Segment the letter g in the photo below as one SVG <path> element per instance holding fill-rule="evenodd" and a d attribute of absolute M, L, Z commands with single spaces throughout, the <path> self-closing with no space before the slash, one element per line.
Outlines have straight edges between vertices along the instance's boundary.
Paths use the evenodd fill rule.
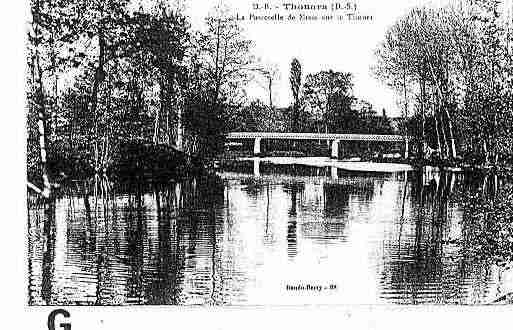
<path fill-rule="evenodd" d="M 51 312 L 48 317 L 48 329 L 51 330 L 56 330 L 55 325 L 55 319 L 57 315 L 61 315 L 65 318 L 69 318 L 71 314 L 67 311 L 63 309 L 58 309 Z M 71 324 L 69 323 L 61 323 L 60 322 L 59 327 L 64 329 L 67 330 L 71 330 Z"/>

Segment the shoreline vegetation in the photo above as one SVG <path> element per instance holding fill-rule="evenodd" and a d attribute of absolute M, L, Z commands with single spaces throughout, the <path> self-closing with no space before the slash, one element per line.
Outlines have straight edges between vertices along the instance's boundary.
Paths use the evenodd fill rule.
<path fill-rule="evenodd" d="M 242 28 L 229 9 L 222 5 L 212 8 L 200 30 L 193 30 L 181 6 L 157 3 L 134 8 L 129 0 L 94 1 L 89 7 L 79 0 L 63 3 L 46 0 L 32 0 L 27 49 L 27 113 L 28 145 L 27 159 L 29 187 L 47 196 L 51 195 L 52 184 L 69 177 L 84 177 L 96 174 L 143 173 L 166 177 L 188 175 L 211 163 L 224 152 L 226 132 L 235 131 L 395 134 L 412 136 L 408 160 L 387 160 L 393 162 L 407 162 L 417 167 L 427 165 L 449 170 L 460 169 L 499 173 L 510 176 L 513 157 L 513 86 L 512 26 L 499 1 L 466 1 L 446 7 L 417 7 L 410 10 L 386 31 L 383 41 L 377 46 L 372 70 L 376 77 L 397 91 L 403 115 L 399 118 L 388 117 L 385 109 L 377 110 L 366 100 L 353 97 L 353 74 L 331 70 L 304 73 L 299 58 L 291 59 L 289 78 L 292 100 L 290 107 L 278 108 L 273 103 L 274 88 L 281 75 L 275 63 L 264 63 L 253 54 L 254 42 L 246 38 Z M 387 154 L 386 146 L 359 145 L 346 147 L 348 156 L 385 161 L 367 154 Z M 320 155 L 326 151 L 320 144 L 309 143 L 304 146 L 289 142 L 290 154 Z M 268 93 L 268 100 L 249 100 L 243 91 L 249 81 L 257 81 Z M 127 151 L 140 157 L 127 157 Z"/>
<path fill-rule="evenodd" d="M 137 7 L 129 0 L 69 0 L 65 1 L 31 0 L 26 58 L 27 64 L 27 186 L 46 203 L 51 203 L 68 180 L 81 180 L 96 183 L 97 178 L 171 181 L 209 173 L 220 160 L 230 161 L 237 153 L 224 152 L 227 132 L 291 132 L 365 134 L 393 134 L 412 137 L 408 158 L 382 156 L 402 154 L 399 146 L 354 143 L 341 145 L 340 159 L 359 158 L 364 161 L 407 163 L 417 168 L 439 167 L 443 172 L 435 187 L 447 205 L 450 195 L 438 187 L 452 184 L 444 178 L 461 169 L 475 179 L 476 191 L 464 191 L 459 198 L 466 222 L 473 229 L 468 232 L 469 251 L 501 265 L 513 263 L 513 10 L 506 11 L 501 1 L 466 0 L 444 7 L 415 7 L 404 14 L 386 31 L 382 42 L 377 45 L 372 73 L 396 92 L 402 113 L 399 118 L 391 118 L 385 109 L 374 109 L 372 104 L 353 95 L 353 73 L 327 69 L 317 72 L 304 72 L 300 59 L 292 57 L 289 72 L 280 74 L 276 64 L 263 62 L 254 55 L 254 42 L 246 38 L 243 30 L 231 11 L 222 5 L 212 8 L 200 30 L 193 29 L 182 7 L 167 2 L 143 2 Z M 293 156 L 329 156 L 329 146 L 319 141 L 266 143 L 262 140 L 264 155 Z M 290 106 L 282 108 L 275 106 L 273 96 L 280 76 L 287 76 L 292 97 Z M 249 82 L 257 82 L 266 92 L 265 100 L 248 99 L 245 89 Z M 252 148 L 246 144 L 246 157 Z"/>

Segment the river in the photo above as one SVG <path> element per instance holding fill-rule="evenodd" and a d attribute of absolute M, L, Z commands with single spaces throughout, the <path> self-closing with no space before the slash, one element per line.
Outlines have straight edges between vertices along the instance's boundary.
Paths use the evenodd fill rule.
<path fill-rule="evenodd" d="M 486 304 L 513 290 L 513 275 L 510 270 L 469 253 L 467 228 L 460 196 L 478 190 L 481 181 L 463 174 L 407 171 L 388 173 L 358 173 L 335 168 L 287 164 L 256 164 L 246 161 L 219 170 L 216 176 L 164 183 L 114 182 L 104 178 L 66 184 L 53 203 L 44 203 L 33 196 L 28 198 L 28 305 L 291 305 L 334 304 Z"/>

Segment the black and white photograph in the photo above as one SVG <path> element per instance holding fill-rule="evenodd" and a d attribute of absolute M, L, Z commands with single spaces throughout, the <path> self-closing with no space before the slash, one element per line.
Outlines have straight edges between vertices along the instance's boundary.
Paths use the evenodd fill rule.
<path fill-rule="evenodd" d="M 25 292 L 19 292 L 28 307 L 122 307 L 126 313 L 138 306 L 194 306 L 203 308 L 305 306 L 494 306 L 513 305 L 513 0 L 283 1 L 279 0 L 29 0 L 24 19 L 24 109 L 15 110 L 24 115 L 25 182 L 15 183 L 25 189 L 25 217 L 15 221 L 24 226 L 24 243 Z"/>

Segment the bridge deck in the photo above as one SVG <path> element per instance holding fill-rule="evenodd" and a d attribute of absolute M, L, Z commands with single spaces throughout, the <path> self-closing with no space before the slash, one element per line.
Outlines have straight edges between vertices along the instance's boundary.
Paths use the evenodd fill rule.
<path fill-rule="evenodd" d="M 335 178 L 327 176 L 297 176 L 282 174 L 265 174 L 258 176 L 253 175 L 255 174 L 231 172 L 217 172 L 218 176 L 225 180 L 250 180 L 256 183 L 273 183 L 277 184 L 288 183 L 293 183 L 297 182 L 317 184 L 345 184 L 354 185 L 371 184 L 376 181 L 376 176 L 363 175 L 359 176 L 352 174 L 349 176 L 344 176 Z M 387 181 L 397 181 L 398 176 L 404 176 L 403 172 L 398 172 L 394 173 L 385 173 L 383 176 L 379 176 L 380 180 Z"/>
<path fill-rule="evenodd" d="M 387 142 L 404 142 L 406 138 L 409 139 L 411 138 L 399 135 L 386 135 L 364 134 L 340 134 L 318 133 L 291 133 L 257 132 L 234 132 L 226 134 L 228 139 L 254 139 L 258 138 L 263 139 L 276 139 L 299 140 L 330 140 L 353 141 L 364 141 Z"/>

